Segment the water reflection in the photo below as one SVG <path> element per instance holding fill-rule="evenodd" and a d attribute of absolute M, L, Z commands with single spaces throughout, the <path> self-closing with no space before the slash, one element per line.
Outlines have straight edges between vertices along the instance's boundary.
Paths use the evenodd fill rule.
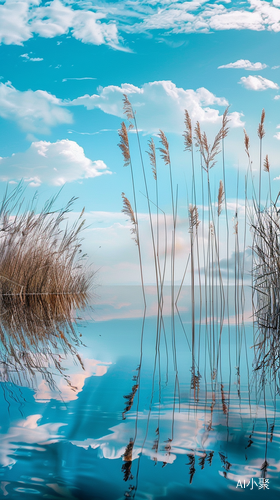
<path fill-rule="evenodd" d="M 87 294 L 58 294 L 30 295 L 23 298 L 19 296 L 2 296 L 1 305 L 0 332 L 0 364 L 1 368 L 0 373 L 1 381 L 12 382 L 16 384 L 27 383 L 33 385 L 36 375 L 40 374 L 43 380 L 47 382 L 50 388 L 55 388 L 55 382 L 53 376 L 53 370 L 57 371 L 64 379 L 72 390 L 76 389 L 72 384 L 70 378 L 65 372 L 63 365 L 64 357 L 72 356 L 73 361 L 77 363 L 84 369 L 83 363 L 78 350 L 82 343 L 81 339 L 75 328 L 75 318 L 76 310 L 86 306 L 88 299 Z"/>
<path fill-rule="evenodd" d="M 188 288 L 183 289 L 178 304 L 178 313 L 172 318 L 167 298 L 162 316 L 155 314 L 157 299 L 156 290 L 149 289 L 146 314 L 143 319 L 137 312 L 140 307 L 141 291 L 134 287 L 126 289 L 107 289 L 96 303 L 94 317 L 102 316 L 102 322 L 79 321 L 79 329 L 74 321 L 76 308 L 85 305 L 84 299 L 71 296 L 64 303 L 59 296 L 37 304 L 19 302 L 14 310 L 6 305 L 1 318 L 1 385 L 9 405 L 9 420 L 2 405 L 1 420 L 1 482 L 3 495 L 13 498 L 28 497 L 35 491 L 46 498 L 96 498 L 100 499 L 141 498 L 159 500 L 166 498 L 201 498 L 236 494 L 239 479 L 249 484 L 252 477 L 258 485 L 260 479 L 270 479 L 270 489 L 279 489 L 279 414 L 276 382 L 269 371 L 254 371 L 255 349 L 250 349 L 254 344 L 256 335 L 252 323 L 248 321 L 250 296 L 249 289 L 242 322 L 230 321 L 236 307 L 234 293 L 230 297 L 229 311 L 221 332 L 217 311 L 211 317 L 201 314 L 199 303 L 195 312 L 196 334 L 193 347 L 191 340 L 192 331 Z M 135 311 L 135 317 L 128 318 L 124 310 L 129 307 Z M 61 379 L 73 395 L 61 389 Z M 251 493 L 249 486 L 242 489 L 245 496 Z M 21 406 L 15 401 L 21 390 Z"/>

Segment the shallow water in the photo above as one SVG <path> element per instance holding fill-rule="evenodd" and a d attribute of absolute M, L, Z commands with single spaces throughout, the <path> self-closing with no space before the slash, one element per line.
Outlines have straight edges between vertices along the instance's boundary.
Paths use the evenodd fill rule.
<path fill-rule="evenodd" d="M 51 363 L 48 368 L 56 385 L 50 385 L 38 372 L 32 382 L 28 375 L 1 383 L 1 396 L 0 496 L 13 499 L 37 496 L 48 499 L 65 498 L 115 500 L 127 498 L 157 500 L 176 499 L 249 497 L 262 491 L 276 499 L 280 486 L 279 435 L 279 404 L 271 374 L 267 372 L 264 386 L 253 371 L 254 349 L 250 349 L 254 342 L 254 332 L 250 317 L 250 307 L 245 307 L 242 318 L 237 323 L 236 304 L 231 296 L 229 313 L 222 328 L 214 313 L 209 316 L 198 308 L 199 299 L 196 295 L 195 355 L 193 360 L 191 352 L 191 313 L 189 288 L 185 287 L 180 298 L 179 313 L 172 316 L 170 294 L 167 288 L 164 312 L 164 327 L 157 336 L 156 290 L 147 286 L 147 309 L 144 315 L 141 289 L 137 287 L 101 288 L 94 300 L 94 307 L 85 311 L 76 326 L 83 344 L 77 347 L 85 369 L 68 353 L 58 352 L 71 386 Z M 265 480 L 269 490 L 259 487 Z M 250 297 L 249 286 L 246 295 Z"/>

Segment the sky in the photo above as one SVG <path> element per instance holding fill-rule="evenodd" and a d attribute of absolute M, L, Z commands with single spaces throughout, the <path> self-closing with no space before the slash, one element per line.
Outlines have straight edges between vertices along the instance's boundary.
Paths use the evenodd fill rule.
<path fill-rule="evenodd" d="M 220 126 L 223 112 L 229 106 L 230 132 L 225 144 L 227 185 L 227 201 L 234 216 L 237 198 L 241 216 L 244 211 L 244 178 L 248 164 L 243 144 L 245 126 L 250 138 L 253 173 L 258 167 L 259 146 L 257 129 L 263 107 L 266 112 L 263 154 L 269 155 L 273 196 L 277 196 L 280 186 L 280 171 L 278 161 L 280 133 L 280 58 L 278 49 L 280 38 L 280 2 L 256 0 L 240 2 L 223 1 L 209 2 L 201 0 L 187 1 L 96 1 L 62 2 L 58 0 L 48 2 L 8 0 L 0 3 L 0 196 L 4 193 L 7 183 L 12 190 L 22 179 L 27 201 L 38 191 L 39 205 L 60 191 L 57 206 L 63 205 L 73 196 L 77 197 L 70 220 L 85 206 L 86 226 L 83 244 L 98 275 L 99 284 L 139 283 L 139 268 L 136 247 L 130 235 L 131 224 L 122 212 L 122 191 L 132 201 L 132 189 L 129 168 L 124 167 L 119 143 L 118 130 L 123 119 L 123 93 L 127 94 L 136 113 L 151 199 L 155 203 L 155 188 L 147 152 L 147 143 L 151 136 L 159 148 L 158 130 L 164 130 L 170 145 L 175 191 L 178 184 L 178 265 L 182 268 L 187 246 L 188 203 L 192 202 L 190 181 L 191 169 L 189 153 L 183 150 L 184 110 L 188 109 L 194 126 L 198 119 L 212 141 Z M 143 247 L 148 237 L 148 216 L 136 136 L 132 130 L 129 136 L 134 167 L 139 216 L 143 229 Z M 168 171 L 157 152 L 160 189 L 159 206 L 166 214 L 171 213 Z M 151 259 L 151 248 L 144 248 L 145 279 L 149 284 L 154 282 Z M 221 157 L 212 170 L 213 196 L 217 194 L 221 171 Z M 267 187 L 267 176 L 263 175 L 263 197 Z M 198 193 L 198 205 L 203 203 Z M 225 222 L 222 214 L 221 229 Z"/>

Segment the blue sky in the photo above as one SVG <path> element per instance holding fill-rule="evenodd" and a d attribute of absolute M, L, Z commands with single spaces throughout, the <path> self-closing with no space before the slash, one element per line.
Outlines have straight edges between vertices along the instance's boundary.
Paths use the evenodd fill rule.
<path fill-rule="evenodd" d="M 191 189 L 188 185 L 190 166 L 189 157 L 184 150 L 182 134 L 185 108 L 189 111 L 194 123 L 198 120 L 212 139 L 219 128 L 224 110 L 230 104 L 231 129 L 226 144 L 228 201 L 234 204 L 238 169 L 240 183 L 238 195 L 241 201 L 244 197 L 243 182 L 247 161 L 243 146 L 243 126 L 249 132 L 253 162 L 258 164 L 258 141 L 256 131 L 262 108 L 266 110 L 264 154 L 269 154 L 272 180 L 280 174 L 278 162 L 280 127 L 280 58 L 278 51 L 280 24 L 280 1 L 222 2 L 194 1 L 190 2 L 150 1 L 97 2 L 23 1 L 0 1 L 0 146 L 0 194 L 9 182 L 12 187 L 23 178 L 26 186 L 26 198 L 31 197 L 37 189 L 42 202 L 64 186 L 59 198 L 60 205 L 73 196 L 79 197 L 74 209 L 78 212 L 84 205 L 90 229 L 85 234 L 85 245 L 95 266 L 100 269 L 100 283 L 119 283 L 125 272 L 131 276 L 131 283 L 139 279 L 135 248 L 130 238 L 129 223 L 121 212 L 123 191 L 131 198 L 129 170 L 124 168 L 119 148 L 117 131 L 122 120 L 122 93 L 127 93 L 137 113 L 143 151 L 147 150 L 147 141 L 152 134 L 158 147 L 157 132 L 161 127 L 169 139 L 175 181 L 179 186 L 179 213 L 183 221 L 187 218 L 187 206 Z M 139 208 L 144 220 L 147 209 L 145 198 L 139 192 L 143 190 L 135 135 L 131 134 L 131 146 L 135 164 Z M 168 212 L 170 204 L 165 165 L 159 161 L 161 180 L 161 207 Z M 211 173 L 214 187 L 221 177 L 221 166 L 219 161 Z M 147 156 L 146 165 L 150 186 L 154 187 Z M 274 196 L 278 193 L 280 181 L 272 181 Z M 112 252 L 112 240 L 116 246 Z"/>

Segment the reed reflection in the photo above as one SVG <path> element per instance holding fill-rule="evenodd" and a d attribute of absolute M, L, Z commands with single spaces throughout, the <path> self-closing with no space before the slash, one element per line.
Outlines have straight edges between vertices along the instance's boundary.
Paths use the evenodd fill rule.
<path fill-rule="evenodd" d="M 0 363 L 1 369 L 0 373 L 1 381 L 5 382 L 9 381 L 19 384 L 28 382 L 33 385 L 39 373 L 51 388 L 56 388 L 53 375 L 55 371 L 63 376 L 68 385 L 74 390 L 69 377 L 63 370 L 63 357 L 72 356 L 74 362 L 80 364 L 83 369 L 83 363 L 78 352 L 81 341 L 75 327 L 74 318 L 76 309 L 83 307 L 87 304 L 87 294 L 54 295 L 30 296 L 24 301 L 19 297 L 2 297 L 2 302 L 0 324 Z"/>

